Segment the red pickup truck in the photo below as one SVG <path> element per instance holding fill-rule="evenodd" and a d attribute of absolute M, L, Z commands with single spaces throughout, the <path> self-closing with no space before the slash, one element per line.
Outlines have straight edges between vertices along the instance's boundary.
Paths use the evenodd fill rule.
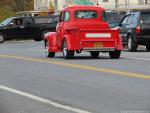
<path fill-rule="evenodd" d="M 59 22 L 56 28 L 56 32 L 50 32 L 46 34 L 44 39 L 45 43 L 45 48 L 47 57 L 54 57 L 56 52 L 63 52 L 63 57 L 66 59 L 73 58 L 75 53 L 80 53 L 83 51 L 89 52 L 90 53 L 92 58 L 96 58 L 98 57 L 100 52 L 109 52 L 110 58 L 115 59 L 116 59 L 120 58 L 121 50 L 123 49 L 122 45 L 122 41 L 119 35 L 119 29 L 116 28 L 114 29 L 109 28 L 108 22 L 106 20 L 105 15 L 105 11 L 103 8 L 95 6 L 69 6 L 71 7 L 64 8 L 61 12 Z"/>

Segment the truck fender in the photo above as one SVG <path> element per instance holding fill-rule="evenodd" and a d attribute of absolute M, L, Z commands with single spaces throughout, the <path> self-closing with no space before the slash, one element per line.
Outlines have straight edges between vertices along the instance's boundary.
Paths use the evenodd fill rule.
<path fill-rule="evenodd" d="M 118 42 L 117 50 L 123 50 L 123 44 L 121 36 L 119 35 L 120 29 L 118 29 L 117 32 L 118 37 L 118 41 L 117 44 Z"/>
<path fill-rule="evenodd" d="M 122 39 L 119 35 L 118 42 L 117 50 L 123 50 L 123 46 Z"/>
<path fill-rule="evenodd" d="M 68 50 L 78 50 L 79 48 L 78 46 L 77 48 L 77 43 L 76 38 L 71 36 L 72 35 L 65 35 L 62 42 L 62 47 L 63 45 L 63 43 L 66 39 L 68 46 Z"/>
<path fill-rule="evenodd" d="M 51 48 L 52 46 L 52 48 L 56 46 L 56 32 L 48 32 L 50 33 L 46 33 L 44 36 L 44 39 L 46 42 L 47 40 L 50 46 Z"/>
<path fill-rule="evenodd" d="M 117 37 L 117 41 L 116 50 L 123 50 L 122 38 L 121 37 L 119 34 L 120 30 L 117 28 L 116 30 L 116 28 L 112 30 L 116 31 L 114 33 L 115 35 L 113 36 Z"/>
<path fill-rule="evenodd" d="M 54 37 L 56 36 L 56 32 L 49 32 L 44 35 L 44 40 L 51 41 L 53 38 Z"/>

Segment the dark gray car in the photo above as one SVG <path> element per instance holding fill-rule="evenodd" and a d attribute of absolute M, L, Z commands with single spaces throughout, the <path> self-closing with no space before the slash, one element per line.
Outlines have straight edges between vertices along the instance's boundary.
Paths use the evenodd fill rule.
<path fill-rule="evenodd" d="M 138 46 L 138 45 L 142 45 L 146 46 L 147 50 L 150 51 L 150 12 L 148 11 L 143 11 L 141 12 L 132 12 L 126 15 L 125 16 L 121 22 L 119 26 L 121 30 L 121 33 L 120 34 L 122 38 L 124 46 L 125 45 L 127 45 L 129 51 L 136 51 Z"/>
<path fill-rule="evenodd" d="M 37 41 L 41 41 L 43 38 L 44 34 L 50 31 L 55 31 L 57 23 L 59 19 L 59 16 L 57 15 L 50 15 L 52 16 L 38 17 L 12 17 L 7 19 L 0 24 L 0 43 L 4 42 L 5 40 L 25 38 L 31 38 Z"/>

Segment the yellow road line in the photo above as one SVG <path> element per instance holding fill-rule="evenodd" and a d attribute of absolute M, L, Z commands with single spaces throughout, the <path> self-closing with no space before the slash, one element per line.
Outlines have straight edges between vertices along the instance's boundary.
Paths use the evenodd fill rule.
<path fill-rule="evenodd" d="M 29 61 L 42 63 L 46 63 L 58 65 L 68 67 L 79 69 L 88 70 L 99 72 L 101 72 L 113 74 L 121 76 L 135 77 L 138 78 L 146 79 L 150 79 L 150 75 L 140 74 L 136 73 L 132 73 L 118 70 L 104 68 L 100 68 L 92 66 L 81 65 L 77 64 L 73 64 L 62 62 L 54 61 L 50 60 L 42 59 L 37 58 L 25 57 L 10 55 L 0 55 L 1 58 L 9 58 L 19 60 Z"/>

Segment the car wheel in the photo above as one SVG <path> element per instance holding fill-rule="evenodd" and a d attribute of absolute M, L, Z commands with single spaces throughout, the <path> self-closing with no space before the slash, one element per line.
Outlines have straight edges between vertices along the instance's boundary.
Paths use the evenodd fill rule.
<path fill-rule="evenodd" d="M 90 53 L 91 57 L 93 58 L 97 58 L 99 56 L 99 52 L 95 51 L 91 52 Z"/>
<path fill-rule="evenodd" d="M 63 57 L 66 59 L 70 59 L 74 57 L 74 51 L 70 50 L 68 50 L 68 46 L 67 41 L 64 41 L 63 44 L 63 49 L 62 47 L 63 53 Z"/>
<path fill-rule="evenodd" d="M 150 44 L 146 45 L 147 52 L 148 51 L 150 51 Z"/>
<path fill-rule="evenodd" d="M 3 43 L 4 41 L 4 37 L 1 33 L 0 35 L 0 43 Z"/>
<path fill-rule="evenodd" d="M 119 59 L 121 54 L 121 50 L 116 50 L 114 51 L 110 51 L 109 54 L 110 58 L 113 59 Z"/>
<path fill-rule="evenodd" d="M 136 51 L 138 46 L 134 41 L 131 35 L 129 35 L 128 39 L 128 43 L 127 47 L 128 45 L 128 49 L 131 53 L 132 52 Z"/>
<path fill-rule="evenodd" d="M 45 49 L 46 55 L 47 57 L 51 57 L 51 58 L 55 56 L 55 52 L 49 52 L 49 45 L 48 41 L 45 41 Z"/>

